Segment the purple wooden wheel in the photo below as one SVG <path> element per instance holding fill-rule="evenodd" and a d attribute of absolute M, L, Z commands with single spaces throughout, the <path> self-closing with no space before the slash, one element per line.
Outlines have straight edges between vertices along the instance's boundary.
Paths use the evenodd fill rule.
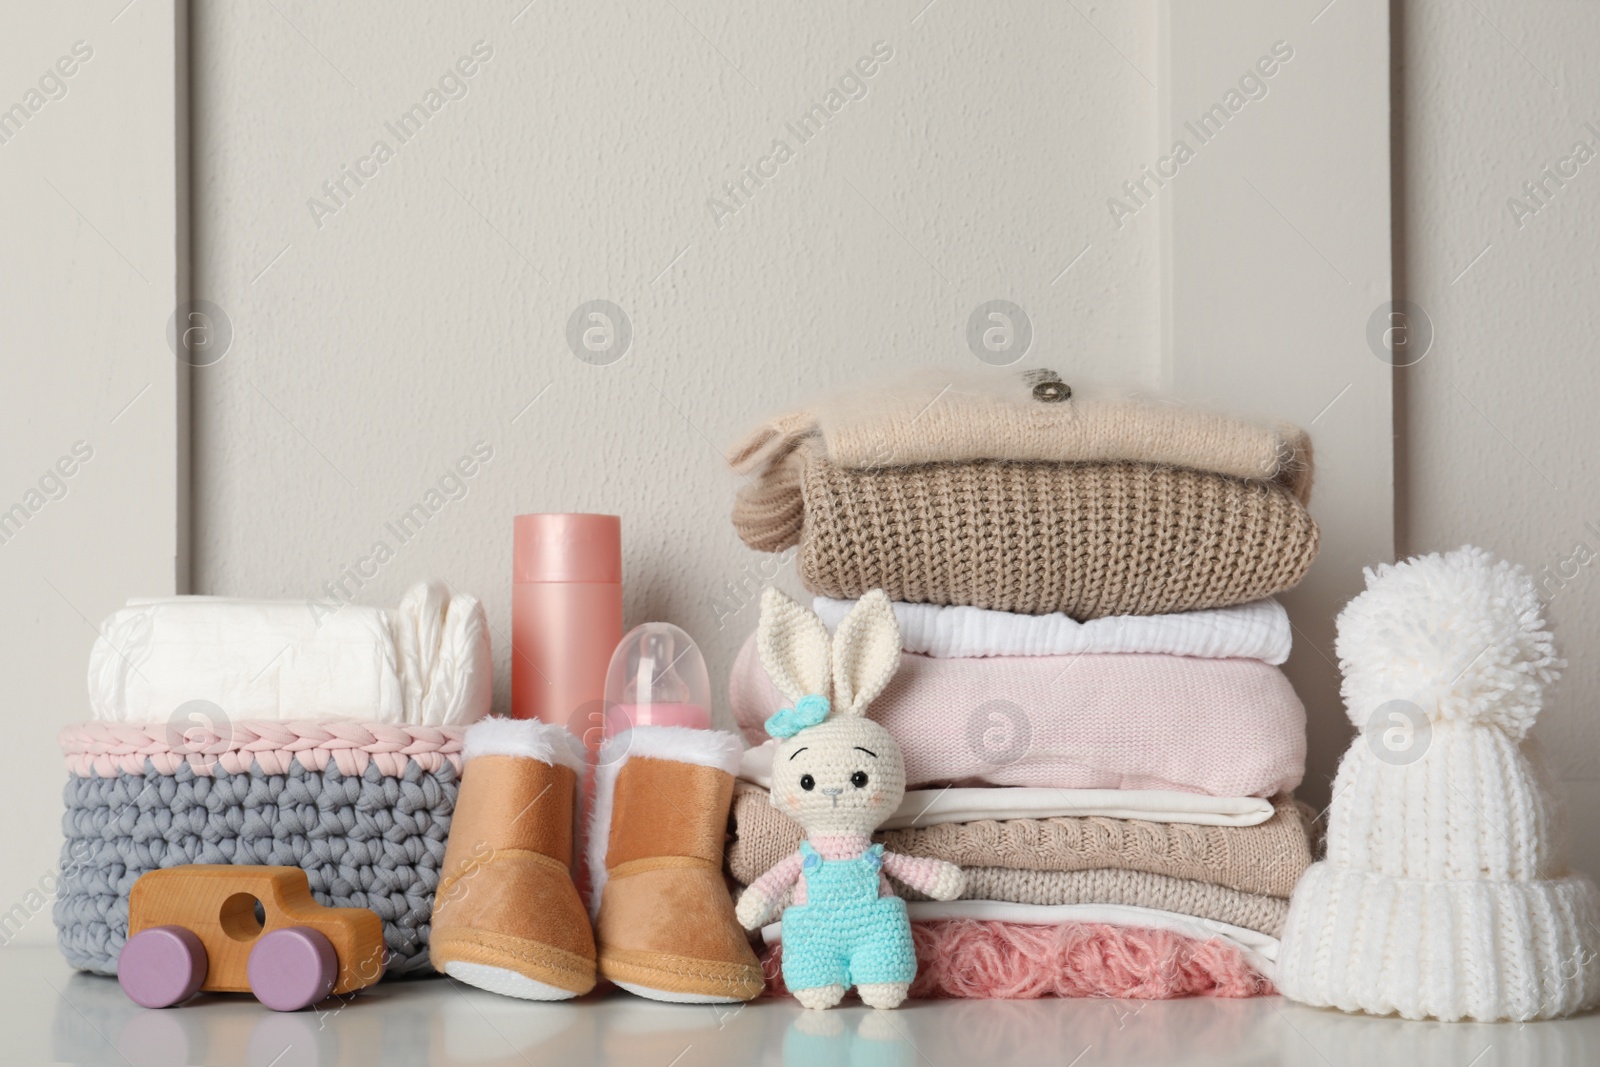
<path fill-rule="evenodd" d="M 308 927 L 290 927 L 269 932 L 260 938 L 251 950 L 246 967 L 251 990 L 261 1003 L 276 1011 L 296 1011 L 322 1000 L 333 990 L 339 967 L 336 951 L 326 936 Z"/>
<path fill-rule="evenodd" d="M 207 954 L 199 938 L 191 931 L 177 925 L 164 925 L 143 930 L 127 940 L 118 958 L 118 980 L 126 995 L 136 1003 L 146 1008 L 163 1008 L 177 1004 L 193 995 L 204 982 L 208 968 Z"/>

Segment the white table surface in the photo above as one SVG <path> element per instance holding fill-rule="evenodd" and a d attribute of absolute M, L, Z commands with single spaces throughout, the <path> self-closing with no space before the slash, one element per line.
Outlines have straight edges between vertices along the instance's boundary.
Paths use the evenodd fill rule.
<path fill-rule="evenodd" d="M 1519 1025 L 1438 1024 L 1358 1017 L 1300 1007 L 1275 998 L 1149 1002 L 1082 1000 L 912 1002 L 887 1014 L 852 1005 L 824 1013 L 808 1013 L 788 998 L 730 1007 L 660 1005 L 613 990 L 563 1004 L 538 1004 L 503 998 L 438 978 L 386 983 L 348 1000 L 293 1014 L 271 1013 L 246 996 L 204 996 L 168 1010 L 143 1010 L 125 998 L 114 980 L 72 973 L 51 947 L 0 949 L 0 1064 L 241 1065 L 284 1067 L 433 1064 L 477 1067 L 618 1064 L 672 1067 L 821 1064 L 854 1067 L 996 1067 L 1003 1064 L 1056 1065 L 1403 1065 L 1407 1067 L 1486 1067 L 1600 1064 L 1600 1013 L 1566 1021 Z"/>

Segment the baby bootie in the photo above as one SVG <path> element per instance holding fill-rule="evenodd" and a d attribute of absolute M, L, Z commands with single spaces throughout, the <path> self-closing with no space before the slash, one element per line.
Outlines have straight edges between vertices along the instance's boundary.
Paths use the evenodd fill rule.
<path fill-rule="evenodd" d="M 726 1003 L 751 1000 L 764 991 L 763 973 L 740 925 L 722 873 L 722 858 L 733 783 L 742 747 L 736 735 L 719 731 L 647 725 L 620 732 L 602 746 L 596 768 L 596 791 L 588 847 L 600 975 L 633 993 L 658 1000 L 686 1003 Z"/>
<path fill-rule="evenodd" d="M 430 955 L 433 966 L 453 978 L 496 993 L 532 1000 L 561 1000 L 587 993 L 595 984 L 595 947 L 589 920 L 571 875 L 575 800 L 584 762 L 581 746 L 565 727 L 532 720 L 486 719 L 468 729 L 464 744 L 463 774 L 432 915 Z"/>

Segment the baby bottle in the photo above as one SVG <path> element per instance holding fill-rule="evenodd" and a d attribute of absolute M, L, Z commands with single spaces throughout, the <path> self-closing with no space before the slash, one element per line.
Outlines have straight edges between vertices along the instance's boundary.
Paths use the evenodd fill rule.
<path fill-rule="evenodd" d="M 711 728 L 708 675 L 704 660 L 694 640 L 678 626 L 662 622 L 640 624 L 624 635 L 611 657 L 605 687 L 606 738 L 634 726 L 661 725 L 706 729 Z"/>

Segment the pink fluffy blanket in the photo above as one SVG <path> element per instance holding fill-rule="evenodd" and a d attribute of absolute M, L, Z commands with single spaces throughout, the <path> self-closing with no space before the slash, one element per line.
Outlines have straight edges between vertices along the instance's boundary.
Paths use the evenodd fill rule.
<path fill-rule="evenodd" d="M 892 732 L 904 751 L 909 788 L 946 783 L 1087 789 L 1175 790 L 1229 797 L 1267 797 L 1292 791 L 1304 777 L 1305 710 L 1282 671 L 1259 660 L 1132 654 L 940 659 L 903 652 L 898 671 L 872 706 L 872 717 Z M 750 744 L 765 742 L 764 721 L 787 702 L 774 688 L 760 662 L 751 636 L 739 653 L 730 676 L 731 710 Z"/>
<path fill-rule="evenodd" d="M 1148 1000 L 1200 996 L 1240 998 L 1275 994 L 1272 984 L 1248 964 L 1237 948 L 1219 940 L 1200 941 L 1167 931 L 1078 923 L 1047 926 L 969 920 L 914 922 L 912 928 L 919 970 L 910 995 L 917 998 L 1032 999 L 1043 997 L 1105 997 Z M 781 974 L 781 945 L 772 945 L 761 956 L 770 994 L 786 994 Z"/>

